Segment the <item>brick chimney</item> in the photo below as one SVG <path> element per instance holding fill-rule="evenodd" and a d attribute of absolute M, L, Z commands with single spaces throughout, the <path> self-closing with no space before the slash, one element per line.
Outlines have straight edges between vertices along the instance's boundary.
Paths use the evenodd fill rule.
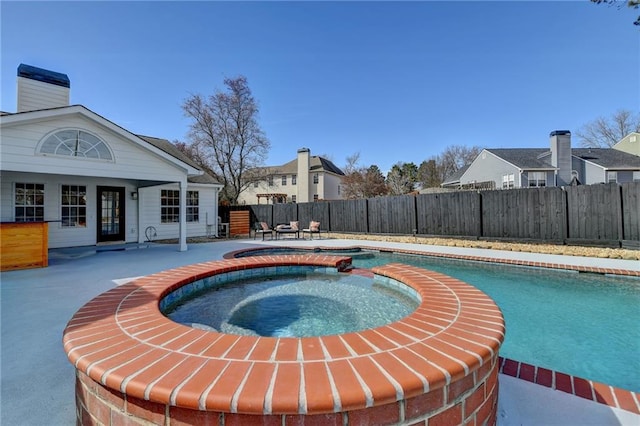
<path fill-rule="evenodd" d="M 557 168 L 556 173 L 556 186 L 565 186 L 571 184 L 572 176 L 572 165 L 571 142 L 571 133 L 567 130 L 558 130 L 550 132 L 551 165 Z"/>
<path fill-rule="evenodd" d="M 70 80 L 66 74 L 51 71 L 24 64 L 20 64 L 18 68 L 17 77 L 17 112 L 21 112 L 60 107 L 69 105 Z"/>

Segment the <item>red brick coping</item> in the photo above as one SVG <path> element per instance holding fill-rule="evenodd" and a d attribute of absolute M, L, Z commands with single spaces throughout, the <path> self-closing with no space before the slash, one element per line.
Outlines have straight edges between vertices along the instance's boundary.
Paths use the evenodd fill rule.
<path fill-rule="evenodd" d="M 144 277 L 106 292 L 86 304 L 72 318 L 65 329 L 63 339 L 65 351 L 77 371 L 76 392 L 78 424 L 120 424 L 130 420 L 143 420 L 158 424 L 335 424 L 469 424 L 495 424 L 498 392 L 498 350 L 504 338 L 504 321 L 500 310 L 490 298 L 472 286 L 442 274 L 401 264 L 390 264 L 372 269 L 376 275 L 401 282 L 415 290 L 421 299 L 419 307 L 405 318 L 384 326 L 346 334 L 304 338 L 276 338 L 231 335 L 191 328 L 171 321 L 159 311 L 159 302 L 168 293 L 188 283 L 210 276 L 244 269 L 296 265 L 344 268 L 352 261 L 349 257 L 314 255 L 262 256 L 195 264 Z"/>
<path fill-rule="evenodd" d="M 640 414 L 640 393 L 598 382 L 532 365 L 527 363 L 500 357 L 500 373 L 547 387 L 609 406 Z M 603 268 L 540 262 L 520 261 L 465 255 L 454 255 L 422 251 L 398 249 L 394 248 L 393 252 L 404 254 L 422 255 L 427 256 L 493 263 L 510 264 L 518 266 L 523 266 L 572 270 L 582 272 L 629 276 L 640 276 L 640 271 L 619 269 Z M 355 249 L 369 250 L 379 252 L 381 247 L 363 246 L 354 246 L 339 248 L 328 246 L 326 247 L 316 247 L 321 250 L 329 250 L 335 253 L 344 250 L 346 254 Z M 269 248 L 260 247 L 235 251 L 225 254 L 224 258 L 235 258 L 235 256 L 244 252 L 253 251 L 269 250 Z M 303 250 L 308 248 L 294 247 L 285 247 L 290 249 Z"/>
<path fill-rule="evenodd" d="M 640 415 L 640 394 L 624 389 L 574 376 L 506 358 L 499 357 L 500 373 L 570 394 L 599 403 L 635 413 Z"/>
<path fill-rule="evenodd" d="M 302 247 L 287 247 L 277 246 L 278 249 L 305 250 L 324 250 L 334 252 L 345 251 L 345 255 L 348 255 L 350 250 L 358 249 L 379 252 L 390 252 L 402 254 L 419 255 L 424 256 L 491 263 L 543 268 L 556 269 L 602 274 L 640 277 L 640 271 L 614 268 L 604 268 L 592 266 L 576 265 L 533 261 L 490 257 L 425 251 L 419 250 L 411 250 L 396 248 L 387 250 L 383 249 L 379 246 L 354 246 L 344 247 L 320 246 L 312 248 Z M 276 247 L 270 246 L 237 250 L 227 253 L 223 256 L 225 259 L 234 258 L 240 254 L 250 252 L 257 252 L 270 250 Z"/>

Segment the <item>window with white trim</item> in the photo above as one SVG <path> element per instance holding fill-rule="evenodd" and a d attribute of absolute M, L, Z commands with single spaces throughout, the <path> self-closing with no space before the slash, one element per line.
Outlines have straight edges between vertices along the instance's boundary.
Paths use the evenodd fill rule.
<path fill-rule="evenodd" d="M 607 182 L 610 183 L 617 183 L 617 171 L 607 171 Z"/>
<path fill-rule="evenodd" d="M 296 203 L 297 197 L 296 195 L 292 195 L 291 197 L 292 203 Z"/>
<path fill-rule="evenodd" d="M 504 176 L 503 174 L 502 185 L 502 189 L 507 189 L 514 188 L 515 179 L 515 175 L 513 174 L 505 174 Z"/>
<path fill-rule="evenodd" d="M 633 174 L 633 181 L 636 182 L 640 182 L 640 171 L 634 171 Z"/>
<path fill-rule="evenodd" d="M 15 183 L 15 196 L 14 194 L 15 218 L 15 222 L 25 222 L 44 221 L 44 184 L 34 183 Z"/>
<path fill-rule="evenodd" d="M 286 186 L 287 184 L 287 179 L 286 175 L 283 175 L 281 180 L 281 184 L 282 186 Z"/>
<path fill-rule="evenodd" d="M 199 222 L 199 191 L 187 191 L 186 204 L 186 222 Z"/>
<path fill-rule="evenodd" d="M 268 179 L 268 186 L 273 186 L 274 184 L 274 178 L 273 176 L 269 176 Z"/>
<path fill-rule="evenodd" d="M 313 184 L 318 184 L 319 180 L 318 174 L 317 173 L 313 175 Z"/>
<path fill-rule="evenodd" d="M 532 171 L 528 172 L 528 186 L 531 187 L 545 187 L 546 185 L 546 172 L 530 172 Z"/>
<path fill-rule="evenodd" d="M 77 129 L 60 130 L 48 136 L 42 143 L 39 149 L 39 153 L 61 156 L 66 156 L 86 158 L 108 161 L 113 161 L 113 156 L 110 149 L 105 142 L 98 137 L 86 131 Z"/>
<path fill-rule="evenodd" d="M 87 227 L 86 198 L 86 186 L 76 185 L 61 185 L 61 219 L 62 227 Z"/>
<path fill-rule="evenodd" d="M 161 190 L 161 223 L 172 223 L 179 222 L 180 210 L 180 203 L 179 190 Z"/>
<path fill-rule="evenodd" d="M 293 174 L 292 176 L 291 174 L 291 183 L 292 185 L 296 185 L 297 183 L 297 175 Z"/>
<path fill-rule="evenodd" d="M 320 199 L 319 198 L 318 194 L 314 194 L 313 197 L 314 202 L 316 202 Z"/>

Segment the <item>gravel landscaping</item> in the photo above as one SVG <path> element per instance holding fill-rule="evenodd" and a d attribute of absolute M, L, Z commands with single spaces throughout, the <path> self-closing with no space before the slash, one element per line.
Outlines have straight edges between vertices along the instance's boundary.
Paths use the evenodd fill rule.
<path fill-rule="evenodd" d="M 635 250 L 618 248 L 590 247 L 571 245 L 532 243 L 521 243 L 464 239 L 450 238 L 435 238 L 423 237 L 364 234 L 354 234 L 329 232 L 328 237 L 335 239 L 350 239 L 404 243 L 475 248 L 537 253 L 563 255 L 630 260 L 640 260 L 640 250 Z M 196 243 L 211 242 L 217 240 L 203 236 L 204 237 L 191 237 L 187 238 L 187 243 Z M 176 239 L 155 241 L 157 243 L 177 243 Z M 224 241 L 223 238 L 216 241 Z"/>

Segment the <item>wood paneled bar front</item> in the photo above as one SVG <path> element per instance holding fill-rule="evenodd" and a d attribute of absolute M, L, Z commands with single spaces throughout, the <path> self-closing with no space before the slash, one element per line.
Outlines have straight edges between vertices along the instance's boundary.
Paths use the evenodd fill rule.
<path fill-rule="evenodd" d="M 44 267 L 48 266 L 48 222 L 5 222 L 0 224 L 0 270 L 3 271 Z"/>

